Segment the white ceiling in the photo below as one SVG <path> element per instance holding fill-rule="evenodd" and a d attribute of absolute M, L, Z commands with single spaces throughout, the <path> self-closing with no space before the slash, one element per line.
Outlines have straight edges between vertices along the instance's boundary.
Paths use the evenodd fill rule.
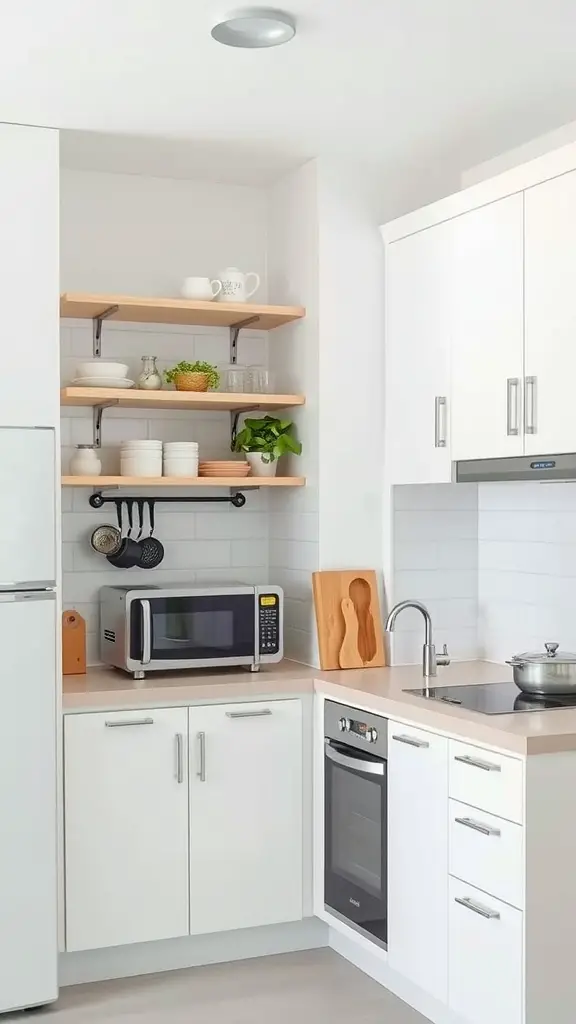
<path fill-rule="evenodd" d="M 297 17 L 298 33 L 294 42 L 278 49 L 246 51 L 219 46 L 209 35 L 217 8 L 213 0 L 2 0 L 0 43 L 0 120 L 41 124 L 106 134 L 127 133 L 139 137 L 132 140 L 65 138 L 65 160 L 72 165 L 242 181 L 263 182 L 310 156 L 336 153 L 400 167 L 446 163 L 460 170 L 576 117 L 575 0 L 285 0 L 285 7 Z M 150 135 L 166 138 L 162 144 L 144 142 Z"/>

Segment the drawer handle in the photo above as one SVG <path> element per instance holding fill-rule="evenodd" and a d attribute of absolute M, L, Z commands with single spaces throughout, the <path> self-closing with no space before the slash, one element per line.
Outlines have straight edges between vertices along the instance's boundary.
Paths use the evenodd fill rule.
<path fill-rule="evenodd" d="M 454 760 L 470 766 L 473 766 L 485 771 L 494 772 L 501 772 L 501 766 L 497 764 L 474 758 L 468 755 L 455 755 Z"/>
<path fill-rule="evenodd" d="M 132 720 L 105 720 L 105 727 L 113 728 L 116 727 L 126 727 L 150 725 L 154 724 L 154 719 L 149 717 L 145 718 Z"/>
<path fill-rule="evenodd" d="M 501 830 L 497 828 L 487 825 L 485 825 L 473 819 L 464 817 L 456 817 L 455 822 L 488 836 L 492 836 L 501 837 Z"/>
<path fill-rule="evenodd" d="M 429 748 L 429 742 L 424 740 L 420 740 L 403 734 L 392 735 L 392 739 L 398 742 L 415 747 L 420 748 Z"/>
<path fill-rule="evenodd" d="M 226 716 L 232 719 L 238 719 L 256 717 L 270 716 L 273 712 L 268 708 L 262 709 L 250 711 L 225 712 Z"/>
<path fill-rule="evenodd" d="M 455 902 L 460 905 L 487 919 L 495 920 L 500 918 L 501 916 L 499 912 L 474 902 L 470 897 L 455 897 Z"/>

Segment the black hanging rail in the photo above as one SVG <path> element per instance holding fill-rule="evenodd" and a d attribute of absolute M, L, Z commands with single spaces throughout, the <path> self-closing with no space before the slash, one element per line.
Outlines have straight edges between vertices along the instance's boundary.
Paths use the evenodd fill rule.
<path fill-rule="evenodd" d="M 106 503 L 129 502 L 136 503 L 140 500 L 151 501 L 155 504 L 167 502 L 172 503 L 230 503 L 233 507 L 240 508 L 246 504 L 246 498 L 243 493 L 237 492 L 232 495 L 222 496 L 166 496 L 149 498 L 141 496 L 137 497 L 125 496 L 104 496 L 100 490 L 90 496 L 89 503 L 92 508 L 99 509 Z"/>

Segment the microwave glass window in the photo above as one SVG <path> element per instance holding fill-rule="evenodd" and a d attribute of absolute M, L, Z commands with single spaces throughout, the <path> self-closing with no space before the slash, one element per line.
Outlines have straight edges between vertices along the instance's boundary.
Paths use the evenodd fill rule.
<path fill-rule="evenodd" d="M 331 864 L 332 870 L 379 899 L 382 892 L 382 869 L 383 865 L 382 848 L 382 793 L 380 784 L 336 766 L 331 767 Z"/>
<path fill-rule="evenodd" d="M 253 594 L 224 595 L 149 598 L 150 603 L 152 634 L 151 650 L 152 660 L 170 662 L 217 659 L 222 658 L 253 658 L 255 639 L 255 604 Z M 132 601 L 131 612 L 131 654 L 137 660 L 141 659 L 143 642 L 142 611 L 140 600 Z"/>

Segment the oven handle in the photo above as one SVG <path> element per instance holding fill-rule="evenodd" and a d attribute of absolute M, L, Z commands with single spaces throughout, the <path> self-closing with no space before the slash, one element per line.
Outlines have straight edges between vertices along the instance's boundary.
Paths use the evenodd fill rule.
<path fill-rule="evenodd" d="M 141 662 L 144 666 L 150 664 L 151 660 L 152 629 L 151 618 L 151 610 L 150 601 L 143 598 L 140 602 L 142 610 L 143 633 L 142 652 L 142 657 Z"/>
<path fill-rule="evenodd" d="M 329 739 L 325 739 L 325 752 L 327 757 L 334 762 L 348 768 L 370 774 L 383 776 L 385 768 L 384 762 L 369 761 L 344 754 L 334 748 Z"/>

